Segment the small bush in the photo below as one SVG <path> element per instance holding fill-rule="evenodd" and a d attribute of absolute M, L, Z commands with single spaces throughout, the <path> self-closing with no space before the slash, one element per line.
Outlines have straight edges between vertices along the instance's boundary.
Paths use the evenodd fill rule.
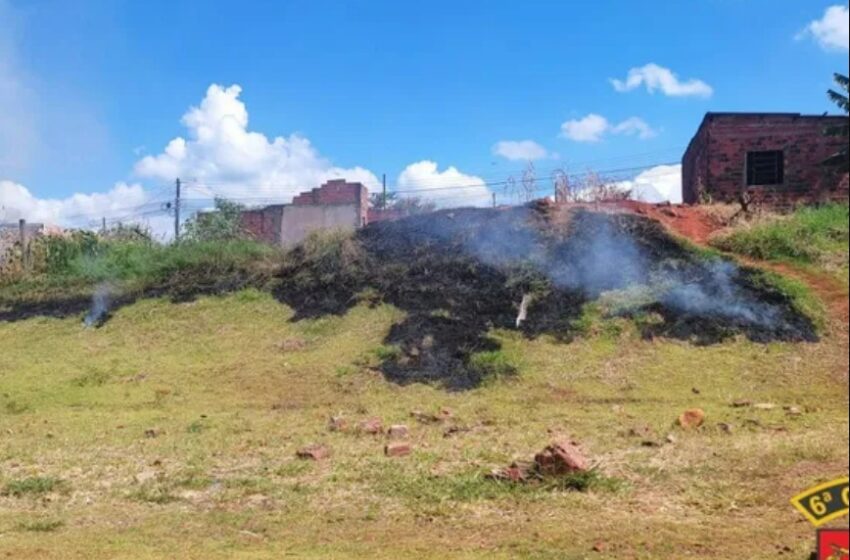
<path fill-rule="evenodd" d="M 469 365 L 471 370 L 484 379 L 498 379 L 516 375 L 517 369 L 502 351 L 491 351 L 478 353 L 471 356 Z"/>
<path fill-rule="evenodd" d="M 394 361 L 400 358 L 402 354 L 401 350 L 398 346 L 394 345 L 384 345 L 379 347 L 374 351 L 375 355 L 379 360 L 384 361 Z"/>
<path fill-rule="evenodd" d="M 200 420 L 196 420 L 189 424 L 187 428 L 187 433 L 198 434 L 204 432 L 207 428 L 206 424 Z"/>
<path fill-rule="evenodd" d="M 108 373 L 101 371 L 94 371 L 82 375 L 73 379 L 72 384 L 79 387 L 101 386 L 105 384 L 109 381 L 110 377 Z"/>
<path fill-rule="evenodd" d="M 19 530 L 33 532 L 52 532 L 64 526 L 64 522 L 60 520 L 36 520 L 34 521 L 22 522 L 17 525 Z"/>
<path fill-rule="evenodd" d="M 27 495 L 39 495 L 49 493 L 64 488 L 64 483 L 59 479 L 51 477 L 32 477 L 27 479 L 15 480 L 6 483 L 2 492 L 2 496 L 9 496 L 18 498 Z"/>

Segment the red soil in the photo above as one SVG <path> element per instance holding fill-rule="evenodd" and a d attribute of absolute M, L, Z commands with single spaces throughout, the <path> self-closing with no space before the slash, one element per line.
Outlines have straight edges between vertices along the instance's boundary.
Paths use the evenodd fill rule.
<path fill-rule="evenodd" d="M 622 201 L 616 203 L 617 207 L 652 218 L 660 222 L 673 232 L 694 242 L 703 245 L 707 243 L 710 235 L 724 226 L 711 216 L 703 211 L 699 206 L 660 204 L 655 204 L 633 201 Z"/>

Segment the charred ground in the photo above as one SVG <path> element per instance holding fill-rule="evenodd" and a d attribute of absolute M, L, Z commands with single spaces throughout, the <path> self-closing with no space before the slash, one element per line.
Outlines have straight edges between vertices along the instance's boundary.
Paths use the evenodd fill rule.
<path fill-rule="evenodd" d="M 289 254 L 280 274 L 275 296 L 297 311 L 294 320 L 343 313 L 363 300 L 389 303 L 407 312 L 406 319 L 392 327 L 381 367 L 386 377 L 396 383 L 437 382 L 452 390 L 474 387 L 490 374 L 511 374 L 511 366 L 498 361 L 499 343 L 488 335 L 494 329 L 515 329 L 521 299 L 531 296 L 528 319 L 519 327 L 528 338 L 547 333 L 566 342 L 583 331 L 590 308 L 606 317 L 621 316 L 633 318 L 646 337 L 667 336 L 709 345 L 740 334 L 754 341 L 813 341 L 817 338 L 813 322 L 797 309 L 793 299 L 772 285 L 762 273 L 692 249 L 667 233 L 658 222 L 632 214 L 534 206 L 508 209 L 469 209 L 438 212 L 369 226 L 352 237 L 334 236 L 315 237 Z"/>

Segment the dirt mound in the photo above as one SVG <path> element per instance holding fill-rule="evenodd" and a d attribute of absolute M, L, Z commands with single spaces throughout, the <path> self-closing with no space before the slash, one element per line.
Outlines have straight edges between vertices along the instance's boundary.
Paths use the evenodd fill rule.
<path fill-rule="evenodd" d="M 510 373 L 509 369 L 488 361 L 487 354 L 500 347 L 487 333 L 495 328 L 520 329 L 529 337 L 548 333 L 569 341 L 586 302 L 606 300 L 606 314 L 639 317 L 646 336 L 673 336 L 706 344 L 741 334 L 757 341 L 816 339 L 812 323 L 795 308 L 792 301 L 769 284 L 760 272 L 693 252 L 669 234 L 659 222 L 632 213 L 592 211 L 546 205 L 496 210 L 468 209 L 439 212 L 370 225 L 351 238 L 313 239 L 293 251 L 281 272 L 278 297 L 297 311 L 296 319 L 343 312 L 361 300 L 384 301 L 408 312 L 407 318 L 393 328 L 386 341 L 394 350 L 387 355 L 382 368 L 388 378 L 397 382 L 438 382 L 453 390 L 473 387 L 494 371 Z M 516 326 L 522 300 L 529 302 L 527 320 Z"/>

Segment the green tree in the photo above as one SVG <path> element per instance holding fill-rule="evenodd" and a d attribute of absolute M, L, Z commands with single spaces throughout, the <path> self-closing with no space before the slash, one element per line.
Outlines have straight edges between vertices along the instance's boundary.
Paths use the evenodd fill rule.
<path fill-rule="evenodd" d="M 235 239 L 242 237 L 244 233 L 241 226 L 241 215 L 245 206 L 223 198 L 215 198 L 215 211 L 199 212 L 185 224 L 185 238 L 195 241 L 223 241 Z"/>
<path fill-rule="evenodd" d="M 420 197 L 402 197 L 396 192 L 388 192 L 385 198 L 382 192 L 370 195 L 370 205 L 374 208 L 398 211 L 407 215 L 412 215 L 430 212 L 436 210 L 436 204 Z"/>
<path fill-rule="evenodd" d="M 840 149 L 823 162 L 826 165 L 836 168 L 838 172 L 842 173 L 850 171 L 850 153 L 848 153 L 848 139 L 850 139 L 850 122 L 846 121 L 842 124 L 828 127 L 825 133 L 830 136 L 835 136 L 842 137 L 844 140 Z M 850 86 L 850 79 L 845 75 L 835 73 L 833 78 L 841 91 L 831 89 L 827 91 L 827 95 L 844 113 L 850 115 L 850 99 L 848 99 L 848 86 Z"/>

